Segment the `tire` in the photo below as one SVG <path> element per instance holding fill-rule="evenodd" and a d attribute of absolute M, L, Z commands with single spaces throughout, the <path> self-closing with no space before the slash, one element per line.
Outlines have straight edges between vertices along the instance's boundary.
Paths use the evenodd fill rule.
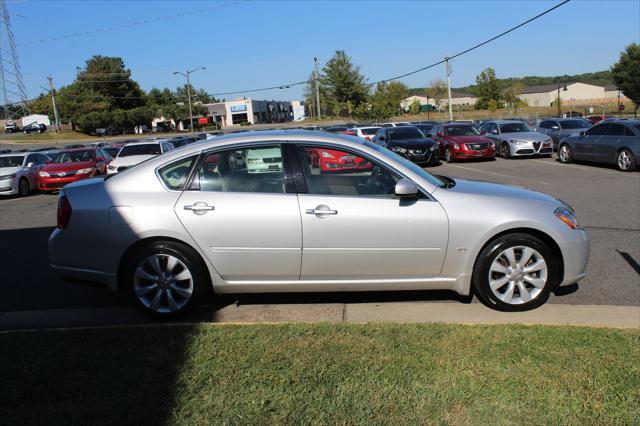
<path fill-rule="evenodd" d="M 210 281 L 198 255 L 192 248 L 180 243 L 168 241 L 154 241 L 135 251 L 128 260 L 122 276 L 128 293 L 134 303 L 145 315 L 158 319 L 174 319 L 184 315 L 200 303 L 206 292 Z"/>
<path fill-rule="evenodd" d="M 504 142 L 503 142 L 501 146 L 501 156 L 506 159 L 510 159 L 511 157 L 510 149 L 508 143 Z"/>
<path fill-rule="evenodd" d="M 636 170 L 636 161 L 634 156 L 632 152 L 628 149 L 624 148 L 617 153 L 616 160 L 616 166 L 620 171 L 627 172 L 631 171 Z"/>
<path fill-rule="evenodd" d="M 27 179 L 23 177 L 19 180 L 18 189 L 18 193 L 19 195 L 24 197 L 29 195 L 30 193 L 30 187 L 29 183 Z"/>
<path fill-rule="evenodd" d="M 490 308 L 501 311 L 527 311 L 538 307 L 545 303 L 548 299 L 550 292 L 559 282 L 558 273 L 559 269 L 551 250 L 543 241 L 529 234 L 519 233 L 503 235 L 486 245 L 477 258 L 473 273 L 473 284 L 476 294 L 481 302 Z M 528 256 L 524 266 L 520 263 L 524 256 Z M 534 268 L 528 273 L 526 271 L 530 268 Z"/>
<path fill-rule="evenodd" d="M 446 147 L 445 152 L 445 160 L 447 163 L 451 163 L 455 161 L 451 155 L 451 151 L 449 147 Z"/>
<path fill-rule="evenodd" d="M 566 144 L 561 144 L 558 150 L 558 159 L 561 163 L 565 163 L 565 164 L 573 162 L 573 158 L 571 149 L 569 145 L 565 143 Z"/>

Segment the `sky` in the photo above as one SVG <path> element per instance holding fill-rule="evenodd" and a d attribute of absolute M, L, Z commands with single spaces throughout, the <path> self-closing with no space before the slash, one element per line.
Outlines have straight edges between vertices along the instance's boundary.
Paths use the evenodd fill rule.
<path fill-rule="evenodd" d="M 174 75 L 171 71 L 207 67 L 192 74 L 192 85 L 214 93 L 278 86 L 306 80 L 313 69 L 313 57 L 319 57 L 321 67 L 337 50 L 345 50 L 370 82 L 399 75 L 427 65 L 479 43 L 551 7 L 561 1 L 242 1 L 34 1 L 6 0 L 28 97 L 34 97 L 41 93 L 50 74 L 56 87 L 72 83 L 78 67 L 82 67 L 87 59 L 96 54 L 121 57 L 143 89 L 174 87 L 184 84 L 183 77 Z M 640 1 L 572 1 L 544 17 L 452 62 L 452 86 L 467 86 L 486 67 L 494 67 L 499 78 L 533 75 L 548 76 L 606 70 L 615 62 L 627 44 L 640 42 Z M 302 98 L 303 86 L 247 94 L 223 95 L 227 99 L 245 96 L 260 99 L 293 100 Z M 447 78 L 443 65 L 400 80 L 410 87 L 426 87 L 434 78 Z"/>

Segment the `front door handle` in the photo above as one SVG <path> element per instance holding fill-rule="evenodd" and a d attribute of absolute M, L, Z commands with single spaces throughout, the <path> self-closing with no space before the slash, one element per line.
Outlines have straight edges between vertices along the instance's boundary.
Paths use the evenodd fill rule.
<path fill-rule="evenodd" d="M 200 201 L 198 202 L 197 202 L 192 205 L 186 205 L 184 206 L 184 210 L 189 210 L 198 215 L 202 215 L 206 214 L 207 210 L 208 211 L 216 210 L 214 206 L 209 206 L 206 202 L 202 202 Z"/>
<path fill-rule="evenodd" d="M 329 206 L 325 205 L 318 205 L 316 208 L 312 209 L 306 209 L 306 214 L 312 214 L 317 216 L 321 218 L 324 217 L 331 215 L 337 215 L 339 211 L 330 209 Z"/>

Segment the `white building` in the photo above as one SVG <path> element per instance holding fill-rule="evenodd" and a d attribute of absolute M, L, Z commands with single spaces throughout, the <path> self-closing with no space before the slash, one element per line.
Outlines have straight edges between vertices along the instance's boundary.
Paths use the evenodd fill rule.
<path fill-rule="evenodd" d="M 619 92 L 618 88 L 614 85 L 609 85 L 604 87 L 604 98 L 609 99 L 616 99 L 616 102 L 619 94 Z M 630 100 L 621 92 L 620 93 L 620 98 L 621 102 Z"/>
<path fill-rule="evenodd" d="M 437 104 L 436 99 L 428 96 L 423 96 L 417 95 L 415 96 L 411 96 L 401 101 L 400 105 L 403 110 L 408 111 L 412 103 L 416 100 L 423 106 L 430 105 L 436 108 Z M 452 92 L 451 97 L 451 103 L 453 107 L 459 105 L 464 106 L 475 105 L 477 98 L 473 95 L 465 93 Z M 445 97 L 439 101 L 441 108 L 448 106 L 448 97 L 446 94 Z"/>
<path fill-rule="evenodd" d="M 471 94 L 457 92 L 459 93 L 452 92 L 451 97 L 451 105 L 454 106 L 460 105 L 461 106 L 473 106 L 477 101 L 477 97 Z M 448 107 L 448 97 L 445 97 L 441 102 Z"/>
<path fill-rule="evenodd" d="M 46 115 L 38 114 L 33 114 L 22 117 L 19 121 L 18 119 L 18 124 L 20 127 L 24 127 L 32 123 L 44 124 L 48 127 L 51 126 L 51 122 L 50 118 Z"/>
<path fill-rule="evenodd" d="M 556 83 L 553 84 L 525 87 L 519 97 L 521 99 L 527 102 L 528 105 L 533 107 L 540 106 L 553 106 L 558 96 L 558 87 L 559 89 L 560 99 L 564 102 L 604 99 L 605 97 L 605 89 L 599 86 L 582 83 Z"/>
<path fill-rule="evenodd" d="M 292 121 L 294 117 L 292 103 L 287 101 L 279 101 L 253 100 L 249 98 L 242 98 L 229 101 L 202 105 L 208 109 L 208 116 L 210 117 L 222 127 L 237 126 L 244 124 L 279 123 Z"/>

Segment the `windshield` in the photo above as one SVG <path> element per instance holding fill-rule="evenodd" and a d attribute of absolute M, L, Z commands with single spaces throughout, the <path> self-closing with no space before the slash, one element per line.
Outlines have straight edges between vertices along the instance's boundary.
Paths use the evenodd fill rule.
<path fill-rule="evenodd" d="M 448 136 L 473 136 L 480 135 L 480 133 L 475 127 L 471 126 L 453 126 L 451 127 L 445 127 L 445 131 Z"/>
<path fill-rule="evenodd" d="M 560 120 L 560 125 L 562 129 L 573 129 L 590 128 L 591 124 L 584 120 Z"/>
<path fill-rule="evenodd" d="M 363 135 L 373 135 L 381 128 L 377 127 L 373 127 L 371 128 L 362 128 L 360 129 Z"/>
<path fill-rule="evenodd" d="M 82 162 L 93 161 L 92 151 L 88 150 L 86 151 L 77 151 L 61 152 L 55 155 L 52 160 L 52 163 L 61 163 L 78 162 Z"/>
<path fill-rule="evenodd" d="M 417 129 L 418 128 L 405 126 L 403 127 L 388 128 L 389 140 L 398 140 L 417 139 L 421 139 L 425 137 L 423 133 Z"/>
<path fill-rule="evenodd" d="M 23 162 L 24 156 L 8 156 L 6 157 L 0 157 L 0 168 L 9 167 L 21 167 Z"/>
<path fill-rule="evenodd" d="M 140 155 L 156 155 L 161 154 L 160 148 L 160 144 L 137 144 L 133 145 L 126 145 L 119 151 L 118 157 L 122 157 Z"/>
<path fill-rule="evenodd" d="M 369 142 L 365 142 L 364 145 L 377 151 L 381 154 L 394 160 L 400 163 L 404 166 L 424 179 L 433 185 L 440 187 L 443 182 L 439 179 L 429 173 L 417 165 L 409 160 L 385 148 L 373 143 Z"/>
<path fill-rule="evenodd" d="M 500 129 L 501 133 L 510 133 L 527 132 L 531 132 L 531 130 L 527 124 L 525 123 L 517 122 L 519 123 L 512 123 L 500 124 Z"/>

